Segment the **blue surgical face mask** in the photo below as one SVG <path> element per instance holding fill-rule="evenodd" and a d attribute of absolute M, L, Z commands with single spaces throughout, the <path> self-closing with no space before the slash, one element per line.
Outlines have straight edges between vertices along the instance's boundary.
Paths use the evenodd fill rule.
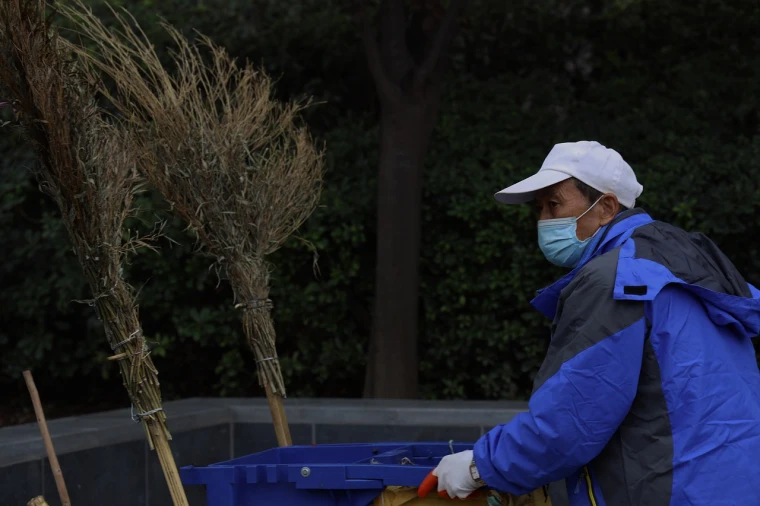
<path fill-rule="evenodd" d="M 577 265 L 589 243 L 599 230 L 590 237 L 583 241 L 579 240 L 577 236 L 577 221 L 592 209 L 601 199 L 601 197 L 578 217 L 571 217 L 538 221 L 538 238 L 539 246 L 548 261 L 556 265 L 567 268 L 573 268 Z"/>

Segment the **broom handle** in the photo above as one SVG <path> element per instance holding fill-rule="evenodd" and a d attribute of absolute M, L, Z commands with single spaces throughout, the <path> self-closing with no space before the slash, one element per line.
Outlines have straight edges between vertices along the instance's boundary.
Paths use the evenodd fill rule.
<path fill-rule="evenodd" d="M 40 398 L 31 373 L 28 369 L 23 374 L 26 384 L 30 394 L 45 447 L 61 501 L 62 506 L 71 506 L 70 499 L 65 484 L 61 469 L 58 461 L 47 425 Z"/>
<path fill-rule="evenodd" d="M 268 383 L 265 388 L 277 440 L 279 447 L 292 446 L 292 441 L 284 408 L 282 396 L 273 393 L 271 387 Z"/>
<path fill-rule="evenodd" d="M 173 455 L 168 442 L 165 431 L 162 431 L 157 421 L 148 419 L 146 421 L 150 435 L 166 480 L 174 506 L 189 506 L 185 491 L 180 478 Z"/>

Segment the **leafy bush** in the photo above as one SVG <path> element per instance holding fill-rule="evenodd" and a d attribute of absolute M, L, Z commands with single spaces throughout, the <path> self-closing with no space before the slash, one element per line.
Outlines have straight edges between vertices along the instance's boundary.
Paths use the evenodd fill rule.
<path fill-rule="evenodd" d="M 565 10 L 557 3 L 479 1 L 468 12 L 468 24 L 456 46 L 439 119 L 427 160 L 423 216 L 420 369 L 423 395 L 428 398 L 525 398 L 548 341 L 548 322 L 528 305 L 535 291 L 556 279 L 561 271 L 548 265 L 537 248 L 534 217 L 529 206 L 498 206 L 492 193 L 535 171 L 554 142 L 592 138 L 620 151 L 635 169 L 645 189 L 639 204 L 655 217 L 711 236 L 751 282 L 760 284 L 759 245 L 753 241 L 760 209 L 758 116 L 759 78 L 757 16 L 746 1 L 679 3 L 632 1 L 607 3 L 577 2 Z M 378 157 L 377 114 L 358 36 L 344 2 L 272 2 L 160 2 L 160 10 L 173 22 L 210 35 L 237 55 L 260 61 L 279 79 L 282 96 L 311 93 L 318 102 L 306 118 L 328 147 L 328 173 L 322 205 L 300 232 L 274 258 L 272 298 L 284 373 L 291 395 L 360 396 L 372 309 L 375 244 L 375 173 Z M 33 159 L 13 138 L 2 138 L 0 217 L 5 249 L 0 298 L 0 386 L 19 390 L 21 369 L 32 368 L 44 384 L 62 386 L 61 402 L 76 398 L 75 386 L 89 385 L 83 394 L 98 400 L 119 388 L 100 327 L 90 308 L 70 301 L 88 297 L 65 233 L 53 210 L 23 169 Z M 172 218 L 160 254 L 142 252 L 127 267 L 128 278 L 140 290 L 141 317 L 153 348 L 166 396 L 258 394 L 251 355 L 243 341 L 229 288 L 195 247 L 183 224 Z M 161 199 L 149 193 L 140 202 L 144 212 L 134 226 L 152 228 L 156 213 L 167 218 Z M 152 19 L 156 5 L 133 2 L 138 19 Z"/>

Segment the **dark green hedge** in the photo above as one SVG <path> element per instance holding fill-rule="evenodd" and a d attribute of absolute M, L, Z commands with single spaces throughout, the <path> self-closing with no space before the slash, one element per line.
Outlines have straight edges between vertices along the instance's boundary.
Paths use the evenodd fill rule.
<path fill-rule="evenodd" d="M 456 46 L 441 113 L 427 162 L 423 215 L 421 357 L 422 394 L 427 398 L 524 398 L 547 345 L 547 323 L 528 304 L 535 291 L 561 274 L 544 261 L 536 245 L 534 218 L 528 206 L 500 207 L 493 200 L 493 192 L 536 170 L 554 142 L 592 138 L 619 150 L 634 167 L 645 189 L 639 204 L 658 218 L 711 235 L 751 282 L 760 283 L 756 214 L 760 205 L 760 140 L 757 135 L 760 36 L 753 28 L 760 20 L 753 2 L 540 2 L 482 2 L 468 10 L 468 26 Z M 312 93 L 319 100 L 306 117 L 328 149 L 328 174 L 320 209 L 295 237 L 274 258 L 273 297 L 285 378 L 293 395 L 361 395 L 374 278 L 374 172 L 378 156 L 377 109 L 356 30 L 346 2 L 161 2 L 169 21 L 210 34 L 235 54 L 263 62 L 278 79 L 282 96 Z M 108 350 L 91 308 L 71 301 L 88 297 L 55 210 L 23 170 L 31 156 L 8 135 L 2 139 L 0 221 L 5 252 L 0 295 L 0 386 L 20 393 L 20 370 L 31 367 L 46 384 L 61 387 L 60 402 L 108 396 L 125 403 L 113 365 L 104 361 Z M 193 254 L 194 245 L 180 223 L 172 220 L 167 232 L 179 245 L 163 241 L 160 255 L 143 251 L 125 270 L 139 292 L 142 319 L 168 396 L 257 394 L 251 358 L 242 338 L 228 286 L 217 278 L 210 259 Z M 164 206 L 155 195 L 147 195 L 140 202 L 144 210 L 135 226 L 150 228 Z M 156 6 L 143 1 L 134 10 L 140 19 L 151 19 Z M 317 266 L 307 241 L 316 246 Z"/>

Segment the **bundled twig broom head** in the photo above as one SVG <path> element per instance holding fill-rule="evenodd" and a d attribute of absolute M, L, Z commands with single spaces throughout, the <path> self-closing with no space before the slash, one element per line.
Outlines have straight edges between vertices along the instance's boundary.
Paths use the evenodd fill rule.
<path fill-rule="evenodd" d="M 119 28 L 110 32 L 81 2 L 76 1 L 61 9 L 81 33 L 97 46 L 93 53 L 80 50 L 94 70 L 107 75 L 115 83 L 117 91 L 112 94 L 105 84 L 100 89 L 137 131 L 135 148 L 147 157 L 143 166 L 149 179 L 195 231 L 207 252 L 216 257 L 227 273 L 239 306 L 244 308 L 244 329 L 257 358 L 261 383 L 283 396 L 285 391 L 276 357 L 274 331 L 269 314 L 267 255 L 275 251 L 313 211 L 319 199 L 323 169 L 322 154 L 315 146 L 306 128 L 296 124 L 302 104 L 277 102 L 273 97 L 273 86 L 269 76 L 247 64 L 241 68 L 219 47 L 206 37 L 200 37 L 198 44 L 191 44 L 176 29 L 164 24 L 176 47 L 171 59 L 176 70 L 171 74 L 166 70 L 150 42 L 127 12 L 124 17 L 115 13 Z"/>
<path fill-rule="evenodd" d="M 74 249 L 94 296 L 90 302 L 103 322 L 111 348 L 123 354 L 119 363 L 125 386 L 138 414 L 149 413 L 144 420 L 157 421 L 165 432 L 158 379 L 143 340 L 131 288 L 121 277 L 121 261 L 127 250 L 146 244 L 143 240 L 123 237 L 124 220 L 131 214 L 133 197 L 139 191 L 141 183 L 131 147 L 133 140 L 129 130 L 107 121 L 95 103 L 95 90 L 88 83 L 82 70 L 64 49 L 62 42 L 45 13 L 45 4 L 36 0 L 0 0 L 0 97 L 12 103 L 24 133 L 36 149 L 39 163 L 37 174 L 41 189 L 52 197 L 59 207 Z"/>

